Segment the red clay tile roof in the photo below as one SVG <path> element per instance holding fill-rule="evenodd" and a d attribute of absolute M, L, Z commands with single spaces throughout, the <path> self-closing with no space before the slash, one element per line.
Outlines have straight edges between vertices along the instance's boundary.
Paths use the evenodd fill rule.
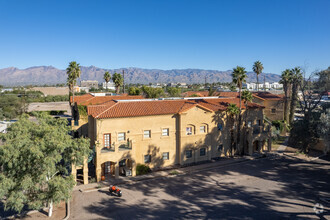
<path fill-rule="evenodd" d="M 260 98 L 264 100 L 281 100 L 284 98 L 278 95 L 274 94 L 273 94 L 269 92 L 254 92 L 252 93 L 254 97 Z"/>
<path fill-rule="evenodd" d="M 240 99 L 234 98 L 220 98 L 218 99 L 193 99 L 163 100 L 155 100 L 123 101 L 118 101 L 114 100 L 108 103 L 101 105 L 92 105 L 87 107 L 88 111 L 88 114 L 95 118 L 101 119 L 106 118 L 111 118 L 132 117 L 154 115 L 178 114 L 187 111 L 192 108 L 197 106 L 208 111 L 224 111 L 230 103 L 238 105 Z M 249 103 L 249 108 L 263 108 L 263 106 L 253 103 Z M 244 104 L 242 104 L 242 108 L 246 108 Z"/>
<path fill-rule="evenodd" d="M 95 105 L 104 104 L 108 102 L 113 100 L 130 99 L 144 99 L 144 97 L 142 96 L 128 96 L 127 94 L 111 96 L 95 96 L 88 94 L 84 94 L 86 95 L 79 96 L 75 96 L 74 100 L 77 105 L 82 105 L 86 106 L 91 105 Z"/>

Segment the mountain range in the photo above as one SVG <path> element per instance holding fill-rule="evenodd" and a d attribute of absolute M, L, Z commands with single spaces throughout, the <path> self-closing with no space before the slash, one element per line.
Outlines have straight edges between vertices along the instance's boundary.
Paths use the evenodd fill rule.
<path fill-rule="evenodd" d="M 196 69 L 174 69 L 170 70 L 150 69 L 136 68 L 132 67 L 128 68 L 112 69 L 105 69 L 93 66 L 85 67 L 81 65 L 81 76 L 77 83 L 81 80 L 96 80 L 100 83 L 104 81 L 103 76 L 105 71 L 109 71 L 112 75 L 115 72 L 121 73 L 124 69 L 125 75 L 125 83 L 138 83 L 145 84 L 158 82 L 163 83 L 175 82 L 180 83 L 184 82 L 189 84 L 194 83 L 204 83 L 206 78 L 207 83 L 220 82 L 231 82 L 232 78 L 231 76 L 232 70 L 223 71 Z M 0 69 L 0 85 L 8 86 L 31 85 L 42 85 L 47 84 L 52 85 L 61 83 L 65 83 L 67 78 L 65 70 L 58 69 L 52 66 L 36 66 L 23 69 L 12 67 Z M 279 75 L 270 73 L 262 73 L 259 77 L 260 82 L 264 82 L 264 75 L 267 82 L 277 82 L 281 79 Z M 247 72 L 247 82 L 256 82 L 256 74 L 252 72 Z"/>

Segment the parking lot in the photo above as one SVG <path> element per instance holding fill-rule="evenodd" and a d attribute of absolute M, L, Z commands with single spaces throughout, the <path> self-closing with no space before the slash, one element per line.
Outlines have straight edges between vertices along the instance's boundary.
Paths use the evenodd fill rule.
<path fill-rule="evenodd" d="M 300 219 L 330 219 L 328 198 L 330 198 L 329 172 L 330 168 L 329 157 L 308 162 L 300 159 L 280 156 L 248 161 L 227 166 L 221 166 L 191 174 L 163 177 L 118 186 L 123 192 L 123 197 L 119 198 L 111 195 L 105 188 L 92 192 L 85 192 L 75 191 L 71 205 L 71 219 L 242 219 L 281 219 L 285 218 Z M 318 206 L 314 206 L 318 203 L 323 206 L 323 210 Z M 319 216 L 315 212 L 320 212 Z"/>

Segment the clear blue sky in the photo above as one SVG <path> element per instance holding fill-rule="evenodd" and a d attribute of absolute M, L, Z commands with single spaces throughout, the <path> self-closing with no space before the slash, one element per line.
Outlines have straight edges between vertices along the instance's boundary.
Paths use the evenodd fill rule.
<path fill-rule="evenodd" d="M 263 63 L 265 72 L 279 73 L 286 68 L 297 66 L 303 66 L 310 72 L 330 66 L 330 0 L 212 0 L 134 0 L 130 1 L 74 0 L 0 0 L 0 68 L 14 66 L 20 68 L 42 65 L 50 65 L 62 69 L 66 68 L 70 61 L 75 60 L 86 67 L 92 65 L 104 68 L 134 67 L 168 69 L 179 68 L 194 68 L 227 70 L 240 65 L 251 71 L 254 60 L 259 60 Z"/>

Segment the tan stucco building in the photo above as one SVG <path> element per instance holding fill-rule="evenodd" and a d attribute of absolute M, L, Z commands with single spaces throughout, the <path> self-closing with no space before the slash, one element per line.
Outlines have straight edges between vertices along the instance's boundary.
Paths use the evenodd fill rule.
<path fill-rule="evenodd" d="M 111 176 L 116 177 L 120 175 L 136 175 L 136 164 L 144 164 L 153 169 L 176 165 L 184 165 L 231 155 L 235 152 L 247 154 L 263 151 L 269 151 L 271 147 L 270 126 L 264 124 L 263 115 L 263 106 L 250 102 L 247 114 L 243 108 L 243 122 L 240 130 L 241 136 L 239 145 L 237 147 L 237 123 L 227 115 L 226 111 L 228 103 L 239 104 L 239 98 L 221 98 L 207 97 L 205 98 L 183 98 L 170 100 L 126 99 L 113 99 L 100 104 L 87 105 L 88 121 L 86 117 L 78 120 L 85 120 L 84 125 L 86 129 L 83 133 L 91 139 L 91 146 L 95 151 L 94 163 L 97 181 Z M 84 165 L 84 176 L 88 171 Z"/>

